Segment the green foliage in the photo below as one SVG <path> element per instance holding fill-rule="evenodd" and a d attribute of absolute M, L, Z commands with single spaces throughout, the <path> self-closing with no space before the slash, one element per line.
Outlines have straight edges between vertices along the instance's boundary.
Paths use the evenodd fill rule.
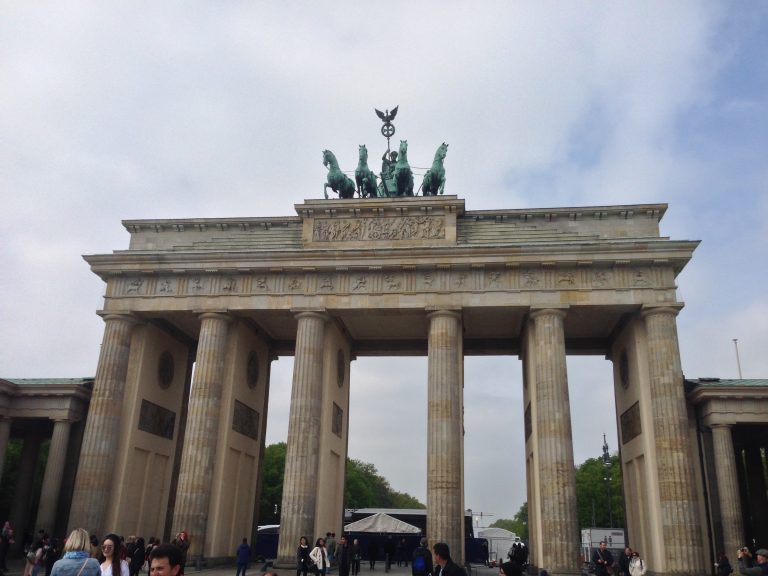
<path fill-rule="evenodd" d="M 347 458 L 346 466 L 345 495 L 345 508 L 425 508 L 425 505 L 409 494 L 398 492 L 392 489 L 388 481 L 379 474 L 376 468 L 373 464 Z M 259 524 L 278 524 L 280 520 L 280 507 L 282 500 L 282 496 L 286 449 L 285 442 L 266 446 L 264 458 L 262 485 L 259 507 Z M 278 506 L 276 515 L 274 505 Z"/>
<path fill-rule="evenodd" d="M 490 527 L 496 527 L 505 529 L 513 532 L 517 536 L 524 540 L 528 540 L 528 503 L 525 501 L 515 515 L 513 519 L 500 519 L 492 523 Z"/>
<path fill-rule="evenodd" d="M 262 483 L 259 507 L 259 524 L 280 524 L 280 512 L 279 508 L 282 502 L 282 497 L 286 450 L 286 442 L 268 445 L 264 454 Z M 277 505 L 277 513 L 274 512 Z"/>
<path fill-rule="evenodd" d="M 579 524 L 581 528 L 594 527 L 622 527 L 625 523 L 625 516 L 622 485 L 621 467 L 619 461 L 618 454 L 611 455 L 610 481 L 606 481 L 606 470 L 602 458 L 593 458 L 587 460 L 576 468 L 576 493 Z M 610 499 L 610 514 L 609 511 L 609 497 Z"/>

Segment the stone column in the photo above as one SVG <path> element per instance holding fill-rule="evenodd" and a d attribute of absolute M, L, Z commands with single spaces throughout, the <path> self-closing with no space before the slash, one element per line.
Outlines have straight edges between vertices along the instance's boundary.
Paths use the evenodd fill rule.
<path fill-rule="evenodd" d="M 39 506 L 37 514 L 36 527 L 45 530 L 51 534 L 55 531 L 56 516 L 61 488 L 61 482 L 67 458 L 67 450 L 69 439 L 71 423 L 65 420 L 55 420 L 42 486 Z"/>
<path fill-rule="evenodd" d="M 463 496 L 462 492 L 463 396 L 461 370 L 461 313 L 451 310 L 437 310 L 427 315 L 430 322 L 428 340 L 428 400 L 427 535 L 430 541 L 430 546 L 437 542 L 445 542 L 449 546 L 452 557 L 459 565 L 463 564 L 464 527 Z"/>
<path fill-rule="evenodd" d="M 104 318 L 106 324 L 83 440 L 70 513 L 69 524 L 71 528 L 83 527 L 91 533 L 104 534 L 107 527 L 103 525 L 105 519 L 107 502 L 111 499 L 111 489 L 114 484 L 113 472 L 122 410 L 122 402 L 127 374 L 132 330 L 136 322 L 127 314 L 108 314 Z"/>
<path fill-rule="evenodd" d="M 723 530 L 724 550 L 729 551 L 736 550 L 744 544 L 743 526 L 741 512 L 741 505 L 736 468 L 736 461 L 731 429 L 731 425 L 718 424 L 711 426 L 713 439 L 715 469 L 718 489 L 721 519 Z"/>
<path fill-rule="evenodd" d="M 31 492 L 42 439 L 38 434 L 28 434 L 24 436 L 12 506 L 10 514 L 11 524 L 15 532 L 17 545 L 21 543 L 21 536 L 25 530 L 34 531 L 33 518 L 30 517 L 32 511 L 30 508 Z"/>
<path fill-rule="evenodd" d="M 667 563 L 662 572 L 696 574 L 705 572 L 703 547 L 700 522 L 698 515 L 694 473 L 691 459 L 687 408 L 684 395 L 684 386 L 680 360 L 676 324 L 678 309 L 670 307 L 651 307 L 642 312 L 646 327 L 649 380 L 657 465 L 657 474 L 661 512 L 663 551 Z"/>
<path fill-rule="evenodd" d="M 296 567 L 296 548 L 302 535 L 312 540 L 314 536 L 318 477 L 320 420 L 322 415 L 323 347 L 326 323 L 329 318 L 324 312 L 306 311 L 297 314 L 298 326 L 296 341 L 291 402 L 285 464 L 277 565 L 288 567 Z"/>
<path fill-rule="evenodd" d="M 11 419 L 3 417 L 0 417 L 0 478 L 2 477 L 7 447 L 10 437 Z"/>
<path fill-rule="evenodd" d="M 575 473 L 566 360 L 564 325 L 565 311 L 560 309 L 540 309 L 531 312 L 530 318 L 534 325 L 534 359 L 535 391 L 532 401 L 536 402 L 536 430 L 541 504 L 540 517 L 542 540 L 540 566 L 553 574 L 576 573 L 580 567 L 578 563 L 580 538 L 575 493 Z"/>
<path fill-rule="evenodd" d="M 225 364 L 228 327 L 232 317 L 221 313 L 206 312 L 200 315 L 201 324 L 193 379 L 189 399 L 183 451 L 180 468 L 173 524 L 174 535 L 184 530 L 188 532 L 190 543 L 186 561 L 202 556 L 204 549 L 209 508 L 211 486 L 216 455 Z"/>

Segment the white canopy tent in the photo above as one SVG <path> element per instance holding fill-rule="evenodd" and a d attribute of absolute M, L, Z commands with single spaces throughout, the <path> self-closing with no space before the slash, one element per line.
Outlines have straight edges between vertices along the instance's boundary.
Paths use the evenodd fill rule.
<path fill-rule="evenodd" d="M 418 534 L 422 531 L 417 527 L 397 519 L 384 513 L 377 513 L 352 523 L 345 525 L 345 532 L 383 533 L 406 534 Z"/>
<path fill-rule="evenodd" d="M 487 539 L 489 547 L 489 560 L 496 560 L 505 561 L 509 550 L 517 539 L 515 533 L 502 528 L 491 527 L 482 529 L 477 532 L 477 537 Z"/>

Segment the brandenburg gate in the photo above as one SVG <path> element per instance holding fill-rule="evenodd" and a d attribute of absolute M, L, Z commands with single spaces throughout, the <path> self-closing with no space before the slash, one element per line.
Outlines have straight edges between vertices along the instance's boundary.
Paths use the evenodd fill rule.
<path fill-rule="evenodd" d="M 705 573 L 703 498 L 693 460 L 696 438 L 688 419 L 675 322 L 681 307 L 674 282 L 698 244 L 659 236 L 659 223 L 667 208 L 664 204 L 466 211 L 464 199 L 447 196 L 311 200 L 295 206 L 296 216 L 259 218 L 136 220 L 123 222 L 130 235 L 129 249 L 85 258 L 105 283 L 104 335 L 71 507 L 70 524 L 94 531 L 167 535 L 186 529 L 191 538 L 190 558 L 230 557 L 242 537 L 255 533 L 272 360 L 283 354 L 295 356 L 277 564 L 293 567 L 299 537 L 342 531 L 352 359 L 367 355 L 425 355 L 428 359 L 428 416 L 427 535 L 431 543 L 446 541 L 458 562 L 463 561 L 463 360 L 465 355 L 519 355 L 523 364 L 525 452 L 532 564 L 556 574 L 578 573 L 581 567 L 566 355 L 602 355 L 613 362 L 629 537 L 657 574 Z"/>

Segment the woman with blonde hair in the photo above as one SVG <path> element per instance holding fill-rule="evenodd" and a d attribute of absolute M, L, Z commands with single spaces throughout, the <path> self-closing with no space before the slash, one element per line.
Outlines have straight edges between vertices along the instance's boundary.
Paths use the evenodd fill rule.
<path fill-rule="evenodd" d="M 90 540 L 88 532 L 81 528 L 77 528 L 72 531 L 67 539 L 63 549 L 64 554 L 62 558 L 54 563 L 50 576 L 101 576 L 101 570 L 98 561 L 90 556 Z"/>
<path fill-rule="evenodd" d="M 100 559 L 101 576 L 129 576 L 129 569 L 128 562 L 121 559 L 121 549 L 122 545 L 120 537 L 114 534 L 108 534 L 102 542 Z"/>

